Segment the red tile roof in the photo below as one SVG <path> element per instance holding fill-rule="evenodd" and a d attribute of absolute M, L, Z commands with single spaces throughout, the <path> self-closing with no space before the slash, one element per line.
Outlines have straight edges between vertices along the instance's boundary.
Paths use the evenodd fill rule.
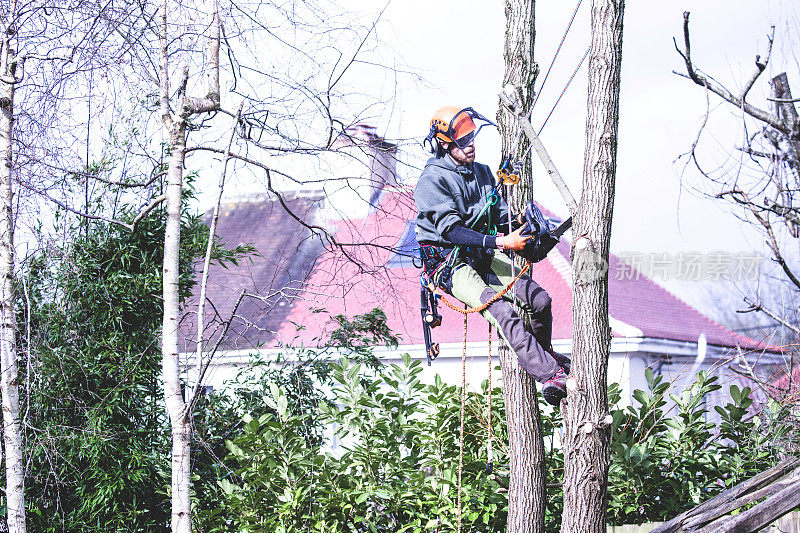
<path fill-rule="evenodd" d="M 780 398 L 786 401 L 796 402 L 800 393 L 800 366 L 794 366 L 788 368 L 779 376 L 768 385 L 772 396 Z"/>
<path fill-rule="evenodd" d="M 229 319 L 241 292 L 245 291 L 248 296 L 242 298 L 228 332 L 220 347 L 227 349 L 246 349 L 264 345 L 273 340 L 277 331 L 285 321 L 295 295 L 302 289 L 302 285 L 322 249 L 321 243 L 274 199 L 262 199 L 248 202 L 225 204 L 221 207 L 217 230 L 220 243 L 230 248 L 243 244 L 252 244 L 258 253 L 226 268 L 216 264 L 211 265 L 207 287 L 207 302 L 204 315 L 206 336 L 214 340 L 223 328 L 223 322 Z M 194 291 L 194 297 L 184 306 L 186 313 L 181 324 L 184 350 L 190 351 L 195 349 L 197 299 L 199 295 L 199 284 Z M 318 210 L 321 197 L 288 196 L 284 199 L 292 213 L 305 220 L 312 220 Z M 205 221 L 210 224 L 212 214 L 206 213 Z M 202 268 L 202 260 L 197 266 L 198 273 Z"/>
<path fill-rule="evenodd" d="M 324 307 L 332 314 L 352 315 L 366 312 L 379 305 L 387 314 L 389 326 L 403 337 L 403 343 L 422 343 L 419 322 L 419 270 L 408 266 L 380 268 L 393 258 L 390 250 L 367 249 L 354 252 L 365 267 L 364 273 L 353 265 L 342 262 L 339 254 L 324 254 L 308 282 L 311 287 L 325 287 L 324 294 L 314 296 L 313 302 L 301 301 L 294 305 L 287 320 L 299 324 L 307 324 L 311 307 Z M 619 259 L 612 255 L 609 285 L 609 308 L 615 336 L 638 336 L 695 342 L 701 333 L 705 333 L 709 344 L 724 346 L 740 345 L 751 350 L 760 347 L 759 343 L 730 331 L 699 312 L 644 276 L 622 279 L 614 273 L 622 271 Z M 409 191 L 385 191 L 380 208 L 363 222 L 352 222 L 336 234 L 343 239 L 358 240 L 358 231 L 366 231 L 366 240 L 377 239 L 387 246 L 393 246 L 401 239 L 408 220 L 413 220 L 415 212 Z M 546 260 L 532 266 L 532 275 L 553 297 L 554 339 L 570 339 L 572 332 L 569 244 L 562 241 Z M 441 305 L 444 324 L 433 331 L 438 342 L 460 342 L 463 335 L 463 317 Z M 322 333 L 318 315 L 314 320 L 314 327 L 298 332 L 288 323 L 280 329 L 281 340 L 310 342 Z M 468 320 L 468 341 L 486 340 L 487 327 L 483 319 L 473 314 Z M 335 268 L 321 266 L 334 264 Z M 641 335 L 632 335 L 638 329 Z"/>

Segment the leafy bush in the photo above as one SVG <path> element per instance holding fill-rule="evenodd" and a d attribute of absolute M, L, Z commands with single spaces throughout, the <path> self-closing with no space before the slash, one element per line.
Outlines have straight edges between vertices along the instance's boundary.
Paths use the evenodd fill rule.
<path fill-rule="evenodd" d="M 729 390 L 732 401 L 716 409 L 721 421 L 718 425 L 707 420 L 706 397 L 712 392 L 720 389 L 718 378 L 699 372 L 696 381 L 679 395 L 669 394 L 674 406 L 674 415 L 665 411 L 671 385 L 648 369 L 645 374 L 650 393 L 638 390 L 633 392 L 636 406 L 612 410 L 613 430 L 609 476 L 609 496 L 608 517 L 609 523 L 617 524 L 665 521 L 776 463 L 783 450 L 774 443 L 791 428 L 788 413 L 773 402 L 756 416 L 749 410 L 753 404 L 749 389 L 731 385 Z M 612 389 L 611 395 L 619 399 L 618 389 Z"/>
<path fill-rule="evenodd" d="M 402 365 L 394 364 L 372 371 L 344 360 L 331 365 L 330 402 L 321 402 L 318 414 L 296 409 L 282 388 L 273 386 L 263 400 L 268 409 L 257 418 L 245 415 L 243 430 L 227 442 L 231 471 L 218 481 L 224 501 L 204 527 L 211 531 L 331 531 L 364 532 L 401 531 L 415 532 L 455 530 L 457 517 L 457 484 L 460 390 L 437 379 L 432 386 L 420 383 L 421 363 L 405 357 Z M 773 407 L 752 417 L 750 390 L 731 386 L 731 403 L 717 409 L 722 420 L 718 426 L 706 420 L 705 397 L 719 388 L 716 378 L 701 372 L 694 384 L 679 395 L 670 394 L 675 412 L 666 412 L 670 383 L 647 371 L 648 391 L 634 391 L 634 406 L 612 409 L 614 431 L 609 479 L 609 524 L 665 520 L 776 462 L 779 452 L 770 445 L 789 430 L 787 414 Z M 493 391 L 496 478 L 486 474 L 486 388 L 468 396 L 463 483 L 463 531 L 504 531 L 507 512 L 507 457 L 502 394 L 499 388 Z M 563 472 L 563 457 L 557 445 L 561 421 L 558 411 L 543 409 L 543 429 L 547 454 L 548 484 L 557 485 Z M 563 503 L 560 490 L 549 488 L 545 529 L 558 531 Z M 327 425 L 332 448 L 302 437 L 308 425 Z M 620 387 L 612 385 L 609 392 L 612 403 L 620 402 Z"/>
<path fill-rule="evenodd" d="M 320 402 L 319 421 L 331 428 L 339 445 L 331 450 L 301 437 L 305 428 L 316 423 L 309 412 L 294 411 L 283 389 L 273 386 L 264 400 L 270 411 L 256 418 L 245 415 L 243 432 L 226 443 L 235 464 L 235 475 L 222 477 L 218 483 L 226 496 L 224 509 L 206 515 L 206 527 L 218 531 L 418 531 L 449 530 L 455 527 L 457 503 L 458 443 L 460 416 L 459 390 L 440 381 L 428 386 L 418 381 L 422 365 L 406 356 L 402 365 L 394 364 L 375 372 L 364 365 L 343 360 L 332 365 L 332 403 Z M 466 531 L 496 531 L 504 528 L 506 500 L 497 481 L 485 473 L 486 462 L 483 395 L 470 395 L 463 472 L 463 519 Z M 502 442 L 502 395 L 497 388 L 493 408 L 497 413 L 495 431 Z M 502 448 L 495 455 L 501 464 L 505 462 Z"/>
<path fill-rule="evenodd" d="M 26 500 L 29 527 L 35 531 L 168 531 L 170 518 L 169 489 L 169 430 L 163 405 L 159 340 L 163 309 L 161 285 L 165 211 L 158 207 L 141 221 L 133 234 L 116 226 L 84 221 L 71 231 L 76 237 L 70 245 L 52 245 L 29 257 L 25 265 L 25 290 L 18 291 L 20 365 L 22 377 L 21 397 L 25 414 Z M 208 229 L 198 215 L 184 209 L 181 225 L 180 292 L 183 299 L 190 294 L 194 279 L 194 260 L 205 252 Z M 222 263 L 233 262 L 248 250 L 246 246 L 232 251 L 215 247 L 213 259 Z M 122 206 L 120 217 L 130 222 L 135 214 Z"/>
<path fill-rule="evenodd" d="M 252 356 L 250 361 L 224 389 L 212 392 L 198 407 L 193 419 L 195 448 L 192 455 L 192 471 L 195 476 L 193 486 L 195 519 L 202 530 L 205 523 L 215 523 L 224 504 L 217 480 L 228 475 L 237 463 L 225 457 L 230 453 L 225 441 L 245 429 L 252 419 L 261 420 L 265 414 L 275 415 L 274 402 L 269 401 L 278 386 L 291 410 L 292 417 L 286 421 L 298 437 L 302 437 L 310 449 L 317 449 L 322 442 L 325 424 L 320 412 L 320 404 L 330 402 L 331 371 L 341 349 L 352 354 L 352 361 L 363 364 L 373 372 L 381 363 L 375 358 L 372 347 L 379 344 L 395 348 L 398 343 L 397 337 L 387 329 L 385 312 L 377 308 L 349 319 L 343 316 L 331 317 L 337 326 L 326 341 L 327 345 L 316 349 L 299 348 L 287 349 L 271 361 L 257 354 Z M 292 424 L 301 419 L 301 424 Z"/>

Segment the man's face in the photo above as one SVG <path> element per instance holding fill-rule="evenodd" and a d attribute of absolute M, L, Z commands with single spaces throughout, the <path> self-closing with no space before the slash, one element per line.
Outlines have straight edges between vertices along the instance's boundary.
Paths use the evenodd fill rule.
<path fill-rule="evenodd" d="M 465 165 L 474 162 L 475 158 L 475 149 L 474 142 L 473 142 L 463 148 L 458 147 L 455 143 L 446 143 L 446 151 L 449 147 L 449 153 L 455 162 L 459 165 Z"/>

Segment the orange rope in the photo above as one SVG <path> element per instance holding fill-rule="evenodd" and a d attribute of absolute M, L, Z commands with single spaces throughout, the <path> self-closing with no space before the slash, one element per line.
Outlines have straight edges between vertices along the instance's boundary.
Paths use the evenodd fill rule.
<path fill-rule="evenodd" d="M 464 437 L 466 391 L 466 370 L 467 332 L 467 315 L 472 313 L 481 312 L 505 295 L 523 275 L 529 270 L 531 263 L 527 262 L 526 264 L 510 283 L 485 303 L 480 306 L 469 308 L 465 304 L 463 310 L 457 307 L 446 299 L 439 288 L 432 289 L 448 307 L 464 315 L 464 341 L 462 353 L 462 381 L 460 419 L 460 431 L 458 477 L 458 491 L 457 512 L 458 516 L 457 527 L 458 533 L 462 532 L 462 486 L 463 464 Z M 491 461 L 491 446 L 492 430 L 491 423 L 491 324 L 489 330 L 489 393 L 488 397 L 489 405 L 489 440 L 487 454 Z"/>
<path fill-rule="evenodd" d="M 487 462 L 492 468 L 491 476 L 494 478 L 493 465 L 493 443 L 492 420 L 492 326 L 489 322 L 488 329 L 488 383 L 487 405 L 488 415 L 488 427 L 487 450 Z"/>
<path fill-rule="evenodd" d="M 443 297 L 444 293 L 438 288 L 434 289 L 436 293 L 445 304 L 449 308 L 465 315 L 472 313 L 481 312 L 488 308 L 492 304 L 496 302 L 506 294 L 520 278 L 521 276 L 527 272 L 530 267 L 530 262 L 528 262 L 510 283 L 504 288 L 496 294 L 488 301 L 480 306 L 461 309 L 453 304 Z"/>
<path fill-rule="evenodd" d="M 461 396 L 460 419 L 460 432 L 459 453 L 458 476 L 458 517 L 457 532 L 461 533 L 462 529 L 462 481 L 463 463 L 464 441 L 465 419 L 466 387 L 466 367 L 467 335 L 467 315 L 465 312 L 464 317 L 464 341 L 462 353 L 462 383 Z"/>

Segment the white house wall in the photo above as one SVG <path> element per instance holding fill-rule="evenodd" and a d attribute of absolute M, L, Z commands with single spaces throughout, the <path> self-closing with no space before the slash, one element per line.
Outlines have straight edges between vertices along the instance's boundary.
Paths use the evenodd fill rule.
<path fill-rule="evenodd" d="M 650 367 L 654 372 L 664 374 L 665 379 L 674 382 L 673 392 L 678 392 L 694 380 L 694 375 L 689 376 L 688 372 L 693 366 L 697 351 L 696 343 L 643 338 L 613 338 L 608 369 L 608 381 L 618 383 L 622 390 L 622 405 L 630 405 L 633 390 L 648 390 L 644 372 Z M 386 364 L 401 363 L 403 354 L 407 353 L 415 360 L 421 361 L 424 367 L 420 379 L 426 383 L 433 383 L 437 374 L 447 383 L 460 385 L 462 377 L 462 343 L 447 343 L 440 346 L 440 354 L 429 368 L 425 363 L 424 345 L 403 345 L 396 349 L 377 347 L 373 353 Z M 252 350 L 219 353 L 209 370 L 204 384 L 219 389 L 250 361 Z M 709 345 L 709 356 L 697 370 L 703 370 L 722 377 L 721 381 L 725 386 L 711 402 L 715 405 L 726 403 L 728 386 L 734 381 L 744 387 L 745 380 L 730 371 L 726 365 L 730 360 L 730 351 Z M 467 342 L 466 379 L 468 390 L 478 391 L 488 376 L 488 342 Z M 493 384 L 499 385 L 501 377 L 497 350 L 499 343 L 495 340 L 492 344 Z M 558 353 L 571 354 L 570 341 L 556 340 L 553 347 Z M 260 350 L 260 355 L 267 360 L 275 360 L 281 351 L 274 349 Z M 780 356 L 776 355 L 761 356 L 760 365 L 780 363 Z"/>

